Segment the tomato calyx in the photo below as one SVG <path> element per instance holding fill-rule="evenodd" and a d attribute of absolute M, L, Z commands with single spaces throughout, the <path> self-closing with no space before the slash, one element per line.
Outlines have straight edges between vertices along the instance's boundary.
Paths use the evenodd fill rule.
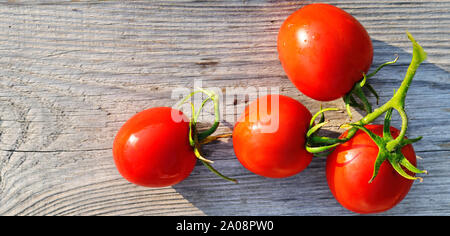
<path fill-rule="evenodd" d="M 412 180 L 419 179 L 421 183 L 424 180 L 420 177 L 410 176 L 402 167 L 402 166 L 411 172 L 416 174 L 420 174 L 424 173 L 427 174 L 427 170 L 420 170 L 410 163 L 402 153 L 401 148 L 405 146 L 421 140 L 422 138 L 421 136 L 414 139 L 410 139 L 402 138 L 397 147 L 392 151 L 388 150 L 387 145 L 390 141 L 394 140 L 390 130 L 390 122 L 392 115 L 393 108 L 390 108 L 386 113 L 384 122 L 383 131 L 383 137 L 378 136 L 371 131 L 365 127 L 360 125 L 354 124 L 350 125 L 354 127 L 367 133 L 374 142 L 378 146 L 379 150 L 374 166 L 373 174 L 369 182 L 370 184 L 377 175 L 381 165 L 384 161 L 388 160 L 391 165 L 399 174 L 405 178 Z"/>
<path fill-rule="evenodd" d="M 214 162 L 202 156 L 201 150 L 201 146 L 208 143 L 221 138 L 229 137 L 231 135 L 226 134 L 215 136 L 211 136 L 217 129 L 220 123 L 219 101 L 219 97 L 214 91 L 198 88 L 194 91 L 189 94 L 189 95 L 182 99 L 178 106 L 180 106 L 187 102 L 191 97 L 197 93 L 202 93 L 208 96 L 203 100 L 198 110 L 196 110 L 194 104 L 190 102 L 192 112 L 192 116 L 189 123 L 189 143 L 193 149 L 195 155 L 210 171 L 214 173 L 218 176 L 224 179 L 232 182 L 237 183 L 237 180 L 226 176 L 221 173 L 210 165 Z M 213 102 L 215 119 L 213 125 L 208 129 L 200 133 L 197 128 L 197 124 L 198 118 L 201 112 L 204 107 L 209 101 Z"/>
<path fill-rule="evenodd" d="M 336 111 L 340 109 L 336 108 L 330 108 L 322 109 L 322 105 L 319 111 L 311 117 L 309 128 L 306 135 L 306 143 L 305 147 L 307 151 L 316 155 L 317 156 L 328 155 L 328 152 L 336 146 L 342 143 L 348 140 L 335 138 L 325 137 L 317 135 L 317 132 L 324 126 L 329 122 L 325 120 L 324 112 L 329 111 Z M 314 122 L 320 114 L 321 116 L 319 123 L 315 125 Z"/>
<path fill-rule="evenodd" d="M 396 63 L 399 57 L 398 56 L 392 61 L 386 62 L 381 65 L 372 72 L 367 75 L 364 73 L 362 74 L 363 76 L 362 80 L 354 84 L 353 88 L 343 97 L 344 102 L 346 105 L 346 109 L 351 121 L 352 115 L 350 107 L 354 107 L 363 110 L 367 113 L 372 113 L 372 106 L 368 100 L 365 94 L 364 95 L 363 87 L 368 89 L 376 98 L 377 106 L 379 101 L 379 96 L 374 88 L 370 84 L 367 80 L 372 77 L 385 66 L 390 65 Z M 360 98 L 361 103 L 358 103 L 354 96 Z"/>

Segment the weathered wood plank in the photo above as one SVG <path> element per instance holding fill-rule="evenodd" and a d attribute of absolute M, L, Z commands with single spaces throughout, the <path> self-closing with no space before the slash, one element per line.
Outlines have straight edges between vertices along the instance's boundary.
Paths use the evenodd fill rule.
<path fill-rule="evenodd" d="M 189 178 L 172 188 L 150 189 L 135 186 L 122 179 L 115 169 L 111 154 L 112 141 L 119 127 L 133 114 L 148 107 L 173 105 L 176 99 L 171 98 L 173 88 L 192 87 L 195 79 L 201 79 L 204 87 L 280 87 L 280 93 L 296 98 L 315 112 L 320 104 L 300 94 L 286 78 L 277 58 L 276 43 L 278 28 L 286 17 L 302 5 L 302 1 L 161 1 L 104 2 L 38 1 L 5 1 L 0 3 L 0 166 L 0 215 L 215 215 L 330 215 L 352 214 L 340 206 L 329 192 L 324 175 L 324 158 L 316 158 L 305 171 L 291 178 L 275 180 L 253 175 L 241 166 L 234 156 L 231 140 L 224 140 L 205 147 L 205 151 L 223 173 L 238 178 L 241 182 L 236 185 L 222 181 L 199 164 Z M 416 183 L 404 201 L 386 214 L 399 215 L 409 214 L 450 215 L 450 158 L 450 102 L 450 42 L 448 38 L 450 31 L 450 0 L 391 2 L 393 1 L 329 1 L 354 15 L 367 29 L 373 40 L 375 52 L 374 67 L 399 55 L 399 63 L 381 71 L 372 81 L 380 94 L 382 102 L 388 100 L 394 88 L 398 87 L 409 64 L 411 49 L 404 32 L 408 29 L 429 53 L 429 58 L 420 68 L 408 94 L 407 107 L 411 121 L 408 137 L 421 136 L 425 137 L 414 147 L 421 159 L 418 166 L 431 172 L 422 184 Z M 347 119 L 344 113 L 330 113 L 330 132 L 338 132 L 338 125 Z M 234 120 L 226 120 L 219 128 L 219 133 L 229 132 Z M 236 108 L 233 102 L 224 104 L 228 115 Z M 342 101 L 333 101 L 324 105 L 342 107 Z M 392 123 L 398 127 L 401 121 L 396 117 Z M 246 101 L 238 99 L 237 104 L 242 108 Z"/>

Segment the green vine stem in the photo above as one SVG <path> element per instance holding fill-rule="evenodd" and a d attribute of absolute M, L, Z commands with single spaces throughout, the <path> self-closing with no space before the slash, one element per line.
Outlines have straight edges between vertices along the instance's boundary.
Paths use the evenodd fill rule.
<path fill-rule="evenodd" d="M 190 144 L 193 148 L 195 156 L 211 171 L 223 179 L 237 183 L 237 180 L 226 176 L 222 174 L 210 165 L 214 162 L 203 157 L 201 153 L 201 147 L 202 145 L 210 142 L 222 137 L 226 137 L 227 135 L 210 136 L 216 131 L 220 123 L 219 98 L 215 92 L 211 90 L 206 90 L 201 88 L 197 88 L 197 90 L 192 92 L 182 100 L 179 105 L 180 106 L 187 102 L 194 95 L 201 92 L 208 96 L 203 100 L 198 110 L 196 111 L 194 106 L 190 101 L 189 104 L 191 105 L 192 115 L 189 125 L 189 140 Z M 201 112 L 205 105 L 208 101 L 212 101 L 214 106 L 214 111 L 215 119 L 213 125 L 208 129 L 204 131 L 199 133 L 197 129 L 197 122 Z"/>
<path fill-rule="evenodd" d="M 421 63 L 427 58 L 427 54 L 419 44 L 415 40 L 411 34 L 407 31 L 407 35 L 413 45 L 413 52 L 412 59 L 405 76 L 398 90 L 396 91 L 391 99 L 383 105 L 376 109 L 354 124 L 362 126 L 370 123 L 387 111 L 392 108 L 396 110 L 399 114 L 402 120 L 402 124 L 400 134 L 397 138 L 391 141 L 387 144 L 387 148 L 390 152 L 397 148 L 400 142 L 405 136 L 408 124 L 408 118 L 404 108 L 405 104 L 405 98 L 408 90 L 416 71 Z M 357 128 L 353 128 L 349 130 L 346 140 L 350 139 L 355 134 L 358 129 Z"/>
<path fill-rule="evenodd" d="M 323 153 L 342 143 L 346 141 L 342 139 L 333 138 L 318 136 L 317 133 L 322 127 L 328 123 L 325 119 L 324 113 L 327 111 L 336 111 L 340 109 L 334 108 L 330 108 L 322 109 L 322 105 L 318 112 L 312 116 L 307 134 L 306 135 L 306 143 L 305 148 L 307 151 L 316 155 L 320 155 L 320 152 L 323 156 Z M 321 118 L 318 124 L 314 124 L 315 121 L 320 114 Z"/>
<path fill-rule="evenodd" d="M 214 104 L 214 109 L 215 119 L 213 125 L 207 130 L 198 134 L 198 137 L 200 141 L 206 138 L 214 133 L 217 129 L 220 123 L 220 119 L 219 102 L 219 98 L 216 94 L 215 92 L 198 88 L 200 90 L 208 96 L 208 100 L 207 98 L 203 103 L 196 116 L 197 119 L 198 117 L 200 112 L 204 105 L 205 101 L 211 100 Z"/>
<path fill-rule="evenodd" d="M 405 136 L 408 125 L 408 117 L 405 111 L 405 100 L 407 92 L 414 76 L 419 66 L 427 57 L 426 53 L 409 32 L 406 33 L 413 46 L 413 55 L 405 76 L 400 86 L 394 93 L 393 97 L 387 102 L 373 111 L 364 96 L 360 96 L 362 92 L 361 88 L 367 85 L 366 81 L 368 77 L 372 76 L 382 68 L 382 67 L 397 62 L 398 56 L 394 61 L 385 63 L 369 75 L 363 75 L 363 80 L 356 85 L 353 92 L 361 99 L 363 104 L 358 104 L 350 92 L 344 99 L 347 110 L 351 116 L 348 106 L 354 105 L 366 110 L 368 114 L 359 121 L 341 126 L 342 127 L 350 127 L 345 138 L 333 139 L 314 135 L 316 131 L 325 124 L 320 123 L 314 127 L 310 125 L 310 134 L 307 138 L 308 141 L 306 147 L 309 152 L 314 153 L 329 152 L 336 146 L 351 139 L 359 129 L 366 132 L 379 147 L 379 153 L 374 166 L 374 172 L 372 177 L 369 182 L 373 181 L 377 174 L 380 166 L 387 159 L 394 169 L 402 176 L 408 179 L 416 179 L 423 180 L 419 177 L 414 177 L 405 172 L 401 166 L 413 173 L 428 173 L 424 170 L 420 170 L 413 166 L 404 156 L 401 152 L 401 148 L 406 145 L 413 143 L 421 139 L 421 137 L 413 139 L 406 139 Z M 386 112 L 384 127 L 383 137 L 379 137 L 364 127 L 365 125 L 369 124 Z M 401 129 L 399 135 L 394 139 L 390 133 L 390 121 L 393 109 L 397 111 L 401 117 L 402 123 Z M 326 111 L 321 109 L 320 113 Z M 368 89 L 372 91 L 373 87 Z M 313 115 L 313 119 L 317 117 Z"/>

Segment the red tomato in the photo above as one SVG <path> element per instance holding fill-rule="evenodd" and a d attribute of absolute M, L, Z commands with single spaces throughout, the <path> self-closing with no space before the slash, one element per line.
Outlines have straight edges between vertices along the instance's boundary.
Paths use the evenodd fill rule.
<path fill-rule="evenodd" d="M 366 133 L 359 130 L 351 140 L 338 146 L 328 157 L 326 165 L 326 173 L 328 184 L 333 195 L 341 205 L 350 210 L 359 213 L 373 213 L 382 212 L 390 209 L 399 203 L 408 193 L 413 183 L 414 182 L 403 177 L 396 172 L 387 160 L 381 165 L 377 175 L 373 181 L 369 183 L 373 173 L 374 165 L 378 152 L 378 147 Z M 416 165 L 416 156 L 412 145 L 407 145 L 401 149 L 403 154 L 411 164 Z M 365 127 L 377 135 L 382 136 L 383 132 L 383 125 L 366 125 Z M 391 127 L 391 133 L 394 138 L 398 136 L 399 132 L 396 128 Z M 404 169 L 409 174 L 414 177 L 414 174 Z"/>
<path fill-rule="evenodd" d="M 278 36 L 278 52 L 281 63 L 288 77 L 302 93 L 316 100 L 323 101 L 330 101 L 342 97 L 351 90 L 354 84 L 362 79 L 362 72 L 367 73 L 371 65 L 373 56 L 373 47 L 369 36 L 365 29 L 353 16 L 334 6 L 326 4 L 310 4 L 298 10 L 288 17 L 280 28 Z"/>
<path fill-rule="evenodd" d="M 235 154 L 244 167 L 256 174 L 267 177 L 276 178 L 281 178 L 291 176 L 300 172 L 308 166 L 312 159 L 312 155 L 305 150 L 305 144 L 306 134 L 312 114 L 301 103 L 289 97 L 278 95 L 268 95 L 258 99 L 246 107 L 245 111 L 241 116 L 235 126 L 233 132 L 233 143 Z"/>
<path fill-rule="evenodd" d="M 158 107 L 142 111 L 131 118 L 123 125 L 117 134 L 113 146 L 113 154 L 115 163 L 118 170 L 124 178 L 133 183 L 148 187 L 159 187 L 170 186 L 178 183 L 190 175 L 195 165 L 196 158 L 189 143 L 189 122 L 187 117 L 180 111 L 167 107 Z"/>

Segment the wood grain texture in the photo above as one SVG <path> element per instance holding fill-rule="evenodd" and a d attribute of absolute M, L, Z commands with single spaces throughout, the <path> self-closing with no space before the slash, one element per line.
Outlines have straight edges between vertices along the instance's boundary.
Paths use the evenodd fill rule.
<path fill-rule="evenodd" d="M 277 57 L 276 40 L 278 29 L 285 18 L 308 1 L 160 1 L 4 1 L 0 2 L 0 143 L 0 215 L 348 215 L 352 213 L 341 207 L 329 192 L 324 173 L 325 158 L 315 158 L 304 172 L 286 179 L 268 179 L 254 175 L 242 167 L 235 157 L 230 138 L 205 146 L 205 153 L 215 162 L 214 166 L 225 174 L 240 180 L 239 185 L 223 181 L 198 164 L 189 178 L 174 187 L 154 189 L 139 187 L 125 181 L 115 169 L 111 149 L 115 133 L 130 116 L 144 109 L 155 106 L 172 106 L 177 100 L 170 98 L 174 89 L 180 87 L 192 88 L 195 79 L 201 79 L 204 87 L 279 87 L 281 93 L 299 100 L 315 113 L 320 105 L 299 93 L 285 76 Z M 399 63 L 381 71 L 372 81 L 383 102 L 387 101 L 404 76 L 411 56 L 411 47 L 404 30 L 409 30 L 429 54 L 429 58 L 420 68 L 408 93 L 406 110 L 411 118 L 407 136 L 424 138 L 414 147 L 420 157 L 419 167 L 430 171 L 423 183 L 415 183 L 406 198 L 395 208 L 383 214 L 392 215 L 450 215 L 450 77 L 450 0 L 406 1 L 345 0 L 341 1 L 324 1 L 342 8 L 352 14 L 366 27 L 374 43 L 374 67 L 399 55 Z M 327 118 L 333 121 L 327 131 L 338 132 L 337 126 L 346 120 L 344 113 L 331 113 Z M 220 126 L 218 133 L 228 132 L 234 123 L 228 119 Z M 230 114 L 236 108 L 233 102 L 225 104 L 224 112 Z M 323 104 L 343 108 L 340 100 Z M 244 99 L 237 99 L 237 107 L 246 105 Z M 399 118 L 395 117 L 393 125 L 400 126 Z M 205 114 L 205 123 L 211 115 Z"/>

